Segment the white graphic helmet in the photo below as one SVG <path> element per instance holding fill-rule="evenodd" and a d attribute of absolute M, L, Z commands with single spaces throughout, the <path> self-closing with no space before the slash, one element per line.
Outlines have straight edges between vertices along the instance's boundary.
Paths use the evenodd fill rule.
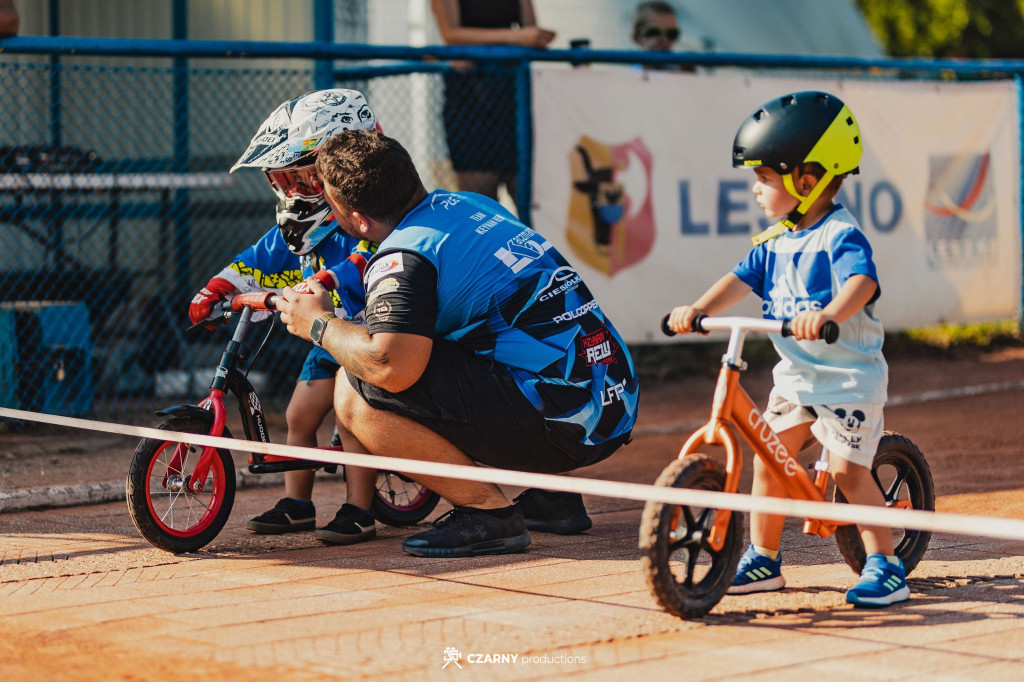
<path fill-rule="evenodd" d="M 323 197 L 323 187 L 313 166 L 317 152 L 329 137 L 343 130 L 381 129 L 373 112 L 360 92 L 347 89 L 331 89 L 311 92 L 281 104 L 262 124 L 246 150 L 230 170 L 253 167 L 262 169 L 278 199 L 277 222 L 289 249 L 300 255 L 306 254 L 336 229 L 329 207 Z"/>

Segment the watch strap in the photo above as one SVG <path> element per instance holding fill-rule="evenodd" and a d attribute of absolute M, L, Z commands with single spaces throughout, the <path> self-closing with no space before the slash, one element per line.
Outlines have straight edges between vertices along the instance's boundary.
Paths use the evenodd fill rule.
<path fill-rule="evenodd" d="M 310 332 L 311 341 L 318 347 L 322 347 L 322 340 L 330 321 L 338 317 L 333 313 L 326 313 L 315 319 L 313 323 Z"/>

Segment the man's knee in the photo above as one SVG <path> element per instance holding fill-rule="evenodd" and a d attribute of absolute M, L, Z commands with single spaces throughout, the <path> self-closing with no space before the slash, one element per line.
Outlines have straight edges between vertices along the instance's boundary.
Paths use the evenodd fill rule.
<path fill-rule="evenodd" d="M 336 417 L 340 424 L 350 431 L 354 431 L 354 425 L 360 423 L 364 411 L 370 409 L 369 406 L 351 385 L 347 377 L 341 373 L 336 384 L 334 402 Z"/>

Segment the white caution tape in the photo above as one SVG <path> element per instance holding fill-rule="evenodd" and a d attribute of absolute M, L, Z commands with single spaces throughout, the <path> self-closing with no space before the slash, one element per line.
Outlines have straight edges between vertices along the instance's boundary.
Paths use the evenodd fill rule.
<path fill-rule="evenodd" d="M 0 416 L 9 418 L 166 441 L 187 442 L 191 444 L 361 467 L 384 469 L 410 474 L 416 474 L 524 487 L 532 487 L 625 499 L 773 514 L 897 528 L 915 529 L 954 534 L 1016 540 L 1024 540 L 1024 521 L 1002 518 L 786 499 L 611 481 L 404 459 L 210 436 L 30 412 L 0 407 Z"/>

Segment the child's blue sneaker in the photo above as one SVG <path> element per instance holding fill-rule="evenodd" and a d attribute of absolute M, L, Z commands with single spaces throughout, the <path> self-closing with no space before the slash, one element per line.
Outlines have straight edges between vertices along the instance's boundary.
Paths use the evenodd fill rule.
<path fill-rule="evenodd" d="M 757 553 L 751 545 L 740 559 L 732 584 L 727 590 L 727 594 L 743 594 L 781 590 L 787 583 L 781 573 L 781 554 L 774 560 L 767 556 Z"/>
<path fill-rule="evenodd" d="M 882 607 L 909 600 L 910 590 L 906 583 L 904 566 L 901 561 L 897 564 L 890 563 L 886 556 L 881 554 L 872 554 L 867 557 L 859 582 L 845 594 L 847 603 L 862 607 Z"/>

